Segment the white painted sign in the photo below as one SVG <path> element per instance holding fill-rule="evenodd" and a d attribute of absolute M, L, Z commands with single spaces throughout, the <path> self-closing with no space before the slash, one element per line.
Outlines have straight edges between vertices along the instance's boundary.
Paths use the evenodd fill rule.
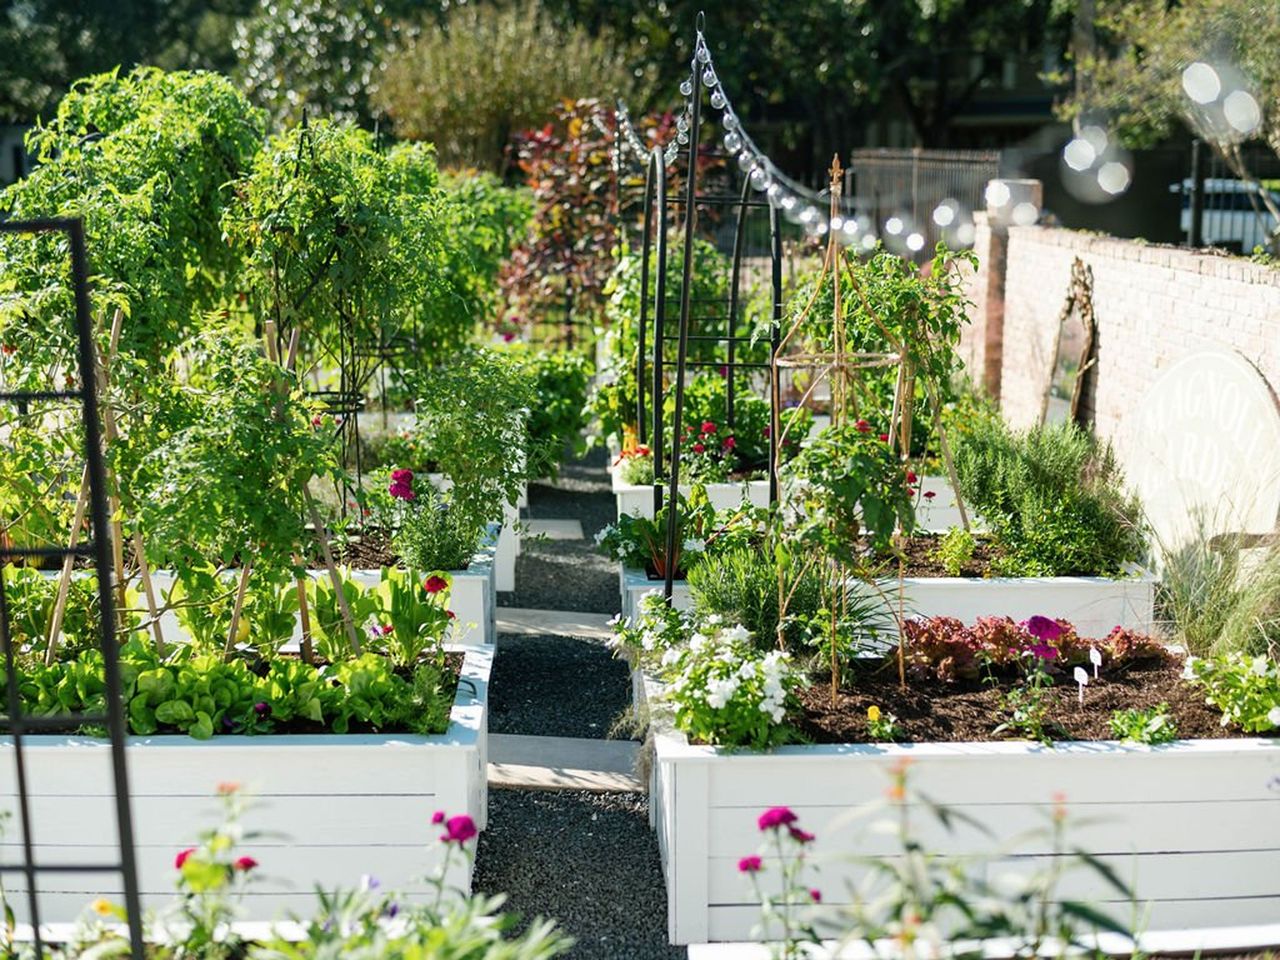
<path fill-rule="evenodd" d="M 1265 379 L 1244 356 L 1224 348 L 1208 348 L 1192 353 L 1168 367 L 1128 417 L 1115 445 L 1129 484 L 1141 498 L 1157 543 L 1172 549 L 1191 540 L 1200 522 L 1211 533 L 1269 533 L 1275 529 L 1280 508 L 1280 411 Z"/>

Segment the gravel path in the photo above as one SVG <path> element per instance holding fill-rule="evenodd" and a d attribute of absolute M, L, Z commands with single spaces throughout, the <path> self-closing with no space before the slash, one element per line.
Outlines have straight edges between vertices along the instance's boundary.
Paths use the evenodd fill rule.
<path fill-rule="evenodd" d="M 630 706 L 630 682 L 627 667 L 599 643 L 569 637 L 500 635 L 491 680 L 489 730 L 494 733 L 605 739 L 614 721 Z"/>
<path fill-rule="evenodd" d="M 485 893 L 507 892 L 509 908 L 531 919 L 536 916 L 554 917 L 578 943 L 568 956 L 576 960 L 675 960 L 686 957 L 686 950 L 666 944 L 666 897 L 655 841 L 647 820 L 647 799 L 641 795 L 511 790 L 491 790 L 489 802 L 489 823 L 479 842 L 474 888 Z"/>
<path fill-rule="evenodd" d="M 526 541 L 517 562 L 516 575 L 517 591 L 499 593 L 498 602 L 503 606 L 543 609 L 567 609 L 607 614 L 620 612 L 617 565 L 596 550 L 594 539 L 596 532 L 616 519 L 616 506 L 605 467 L 607 454 L 595 450 L 586 459 L 565 463 L 557 481 L 530 484 L 527 517 L 531 519 L 579 519 L 583 527 L 585 540 Z"/>

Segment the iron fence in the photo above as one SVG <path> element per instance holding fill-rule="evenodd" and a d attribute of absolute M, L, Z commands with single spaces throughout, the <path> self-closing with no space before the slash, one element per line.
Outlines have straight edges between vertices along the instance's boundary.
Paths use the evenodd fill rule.
<path fill-rule="evenodd" d="M 1250 254 L 1259 248 L 1275 253 L 1277 246 L 1275 234 L 1280 226 L 1280 156 L 1264 144 L 1246 144 L 1236 148 L 1230 161 L 1220 152 L 1199 140 L 1192 143 L 1187 178 L 1169 185 L 1169 190 L 1180 197 L 1179 227 L 1188 246 L 1221 248 L 1235 253 Z"/>
<path fill-rule="evenodd" d="M 944 232 L 954 221 L 936 222 L 934 214 L 945 199 L 958 204 L 952 215 L 957 218 L 985 208 L 984 193 L 988 182 L 1000 175 L 1001 151 L 866 148 L 852 151 L 844 189 L 845 196 L 852 198 L 859 211 L 869 217 L 880 235 L 917 232 L 923 237 L 923 243 L 915 254 L 916 259 L 927 259 Z"/>

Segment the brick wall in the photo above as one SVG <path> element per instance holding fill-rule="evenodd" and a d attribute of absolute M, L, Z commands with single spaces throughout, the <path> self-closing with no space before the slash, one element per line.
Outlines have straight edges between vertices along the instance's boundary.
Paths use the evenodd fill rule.
<path fill-rule="evenodd" d="M 1000 400 L 1006 419 L 1016 427 L 1036 423 L 1049 378 L 1059 315 L 1067 295 L 1071 263 L 1078 255 L 1093 271 L 1097 342 L 1097 372 L 1088 387 L 1098 435 L 1114 440 L 1125 412 L 1135 407 L 1164 368 L 1193 350 L 1213 345 L 1232 347 L 1254 363 L 1274 388 L 1280 384 L 1280 269 L 1256 265 L 1246 260 L 1038 226 L 1008 228 L 1003 291 L 1003 346 L 999 370 Z M 970 289 L 970 299 L 976 301 L 974 326 L 966 335 L 964 350 L 974 380 L 984 359 L 980 346 L 990 340 L 987 292 L 990 288 L 989 263 L 984 259 Z M 976 247 L 981 257 L 988 239 L 980 233 Z"/>

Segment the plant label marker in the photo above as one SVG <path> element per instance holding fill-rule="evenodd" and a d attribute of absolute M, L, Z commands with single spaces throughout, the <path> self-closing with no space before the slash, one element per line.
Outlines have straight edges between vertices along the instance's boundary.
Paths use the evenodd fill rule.
<path fill-rule="evenodd" d="M 1097 680 L 1099 673 L 1099 669 L 1102 663 L 1102 656 L 1100 652 L 1097 648 L 1091 647 L 1089 653 L 1089 658 L 1093 668 L 1093 679 Z"/>
<path fill-rule="evenodd" d="M 1087 672 L 1082 666 L 1075 666 L 1073 676 L 1078 685 L 1078 703 L 1083 706 L 1084 691 L 1089 681 L 1089 677 Z"/>

